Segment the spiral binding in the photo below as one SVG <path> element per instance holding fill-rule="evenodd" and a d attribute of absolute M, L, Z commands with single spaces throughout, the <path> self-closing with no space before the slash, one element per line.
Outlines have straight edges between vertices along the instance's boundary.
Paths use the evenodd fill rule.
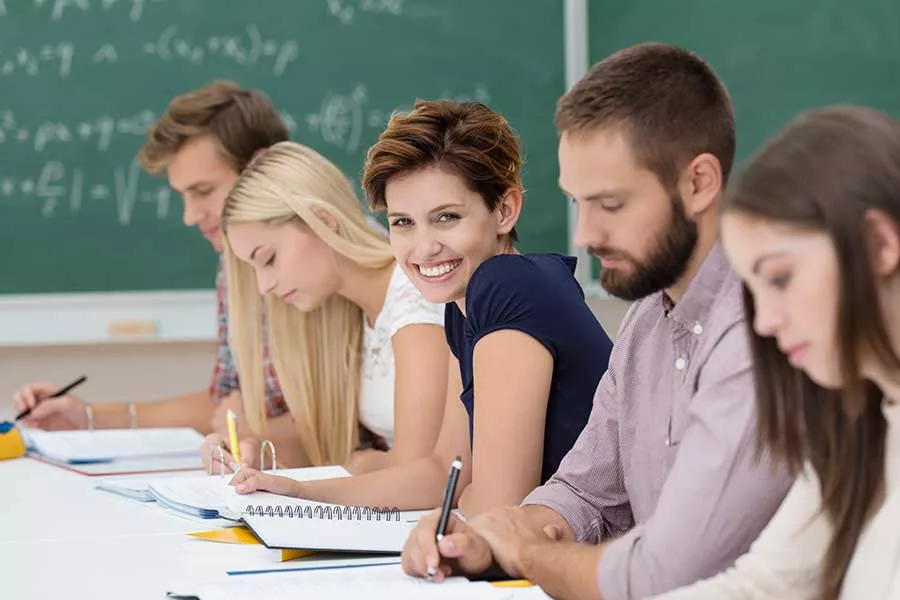
<path fill-rule="evenodd" d="M 401 518 L 401 512 L 398 508 L 324 505 L 309 506 L 283 505 L 247 505 L 242 514 L 251 516 L 333 520 L 342 521 L 392 521 L 399 522 Z"/>

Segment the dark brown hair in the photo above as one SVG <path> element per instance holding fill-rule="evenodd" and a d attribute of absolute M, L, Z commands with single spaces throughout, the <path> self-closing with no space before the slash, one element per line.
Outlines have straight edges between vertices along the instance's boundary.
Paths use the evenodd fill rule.
<path fill-rule="evenodd" d="M 478 102 L 429 101 L 418 100 L 410 113 L 392 115 L 386 129 L 368 152 L 362 182 L 372 210 L 383 210 L 386 206 L 385 191 L 388 181 L 432 166 L 437 166 L 459 176 L 467 187 L 481 196 L 489 210 L 494 211 L 506 192 L 511 189 L 521 189 L 521 174 L 522 160 L 516 136 L 504 117 Z M 517 236 L 515 229 L 510 232 L 510 241 L 516 241 Z"/>
<path fill-rule="evenodd" d="M 288 139 L 288 131 L 278 112 L 267 96 L 257 90 L 243 89 L 231 81 L 217 80 L 207 85 L 178 96 L 171 101 L 162 117 L 148 129 L 147 140 L 139 153 L 139 159 L 144 169 L 151 173 L 158 174 L 165 170 L 172 158 L 189 140 L 206 135 L 212 136 L 218 141 L 222 156 L 236 172 L 241 172 L 249 163 L 256 152 Z"/>
<path fill-rule="evenodd" d="M 791 367 L 772 337 L 751 336 L 758 409 L 760 449 L 786 460 L 793 472 L 798 473 L 808 460 L 820 480 L 823 509 L 835 528 L 822 568 L 821 597 L 827 600 L 837 599 L 861 531 L 883 497 L 886 423 L 880 408 L 882 393 L 860 374 L 860 353 L 863 348 L 894 369 L 900 369 L 900 361 L 892 349 L 879 303 L 866 235 L 866 214 L 878 210 L 900 224 L 900 123 L 889 116 L 867 108 L 839 107 L 805 112 L 760 150 L 726 195 L 725 211 L 736 212 L 795 227 L 827 233 L 835 248 L 839 271 L 836 341 L 842 380 L 841 389 L 831 390 L 818 386 L 806 374 Z M 748 321 L 752 322 L 756 314 L 752 297 L 745 286 L 744 293 Z"/>
<path fill-rule="evenodd" d="M 627 135 L 637 163 L 654 173 L 668 190 L 677 185 L 681 171 L 697 156 L 708 152 L 719 160 L 724 186 L 731 171 L 735 152 L 735 127 L 731 103 L 726 89 L 710 66 L 694 53 L 670 45 L 647 43 L 620 50 L 595 65 L 558 101 L 555 120 L 559 133 L 588 134 L 601 128 L 618 127 Z"/>

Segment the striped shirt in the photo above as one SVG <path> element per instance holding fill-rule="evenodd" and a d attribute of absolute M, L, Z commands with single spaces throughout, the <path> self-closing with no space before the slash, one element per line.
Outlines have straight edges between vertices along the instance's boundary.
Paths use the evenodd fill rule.
<path fill-rule="evenodd" d="M 240 390 L 237 369 L 228 342 L 228 305 L 227 282 L 224 261 L 220 256 L 216 280 L 217 312 L 217 357 L 210 388 L 210 397 L 216 405 L 233 392 Z M 288 412 L 270 355 L 268 343 L 264 343 L 263 354 L 263 364 L 265 372 L 265 389 L 266 413 L 269 418 L 276 417 Z"/>

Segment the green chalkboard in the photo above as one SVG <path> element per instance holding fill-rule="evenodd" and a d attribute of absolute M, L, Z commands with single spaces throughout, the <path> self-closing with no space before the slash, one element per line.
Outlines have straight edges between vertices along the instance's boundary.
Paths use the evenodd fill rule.
<path fill-rule="evenodd" d="M 211 288 L 216 257 L 199 234 L 181 225 L 181 202 L 163 180 L 144 175 L 134 161 L 148 124 L 163 111 L 170 97 L 219 77 L 267 91 L 282 112 L 295 140 L 317 148 L 358 181 L 365 151 L 383 128 L 392 109 L 409 107 L 416 97 L 476 98 L 505 114 L 519 134 L 526 152 L 526 210 L 519 230 L 525 251 L 563 251 L 566 247 L 566 206 L 556 186 L 556 140 L 552 117 L 556 99 L 564 92 L 563 2 L 539 0 L 125 0 L 0 0 L 0 273 L 0 294 Z"/>
<path fill-rule="evenodd" d="M 838 103 L 854 103 L 868 105 L 900 116 L 900 2 L 893 0 L 763 0 L 755 2 L 719 0 L 589 0 L 589 45 L 592 64 L 624 47 L 641 42 L 659 42 L 675 44 L 697 52 L 710 63 L 729 89 L 735 112 L 738 144 L 736 170 L 761 144 L 803 110 Z M 595 261 L 592 271 L 599 272 Z"/>
<path fill-rule="evenodd" d="M 734 104 L 738 134 L 738 163 L 746 159 L 758 146 L 802 110 L 838 103 L 860 103 L 900 115 L 900 3 L 896 0 L 762 0 L 754 2 L 708 0 L 591 0 L 589 5 L 590 55 L 595 62 L 619 49 L 638 42 L 655 41 L 675 44 L 699 52 L 713 67 L 728 87 Z"/>

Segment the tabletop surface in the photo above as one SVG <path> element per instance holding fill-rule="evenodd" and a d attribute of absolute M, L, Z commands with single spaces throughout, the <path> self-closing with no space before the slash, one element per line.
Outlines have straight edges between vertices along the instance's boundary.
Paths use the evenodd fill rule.
<path fill-rule="evenodd" d="M 197 544 L 209 544 L 188 538 L 185 533 L 212 528 L 216 524 L 182 517 L 166 511 L 155 503 L 142 503 L 93 488 L 102 478 L 85 476 L 29 458 L 0 461 L 0 513 L 5 518 L 0 534 L 0 571 L 2 575 L 3 597 L 20 599 L 93 598 L 165 599 L 168 586 L 177 581 L 222 581 L 228 579 L 227 569 L 247 568 L 251 563 L 233 554 L 197 551 Z M 538 588 L 510 590 L 508 598 L 546 598 Z M 198 471 L 172 476 L 197 475 Z"/>

